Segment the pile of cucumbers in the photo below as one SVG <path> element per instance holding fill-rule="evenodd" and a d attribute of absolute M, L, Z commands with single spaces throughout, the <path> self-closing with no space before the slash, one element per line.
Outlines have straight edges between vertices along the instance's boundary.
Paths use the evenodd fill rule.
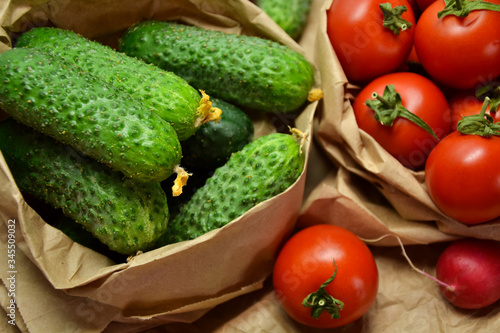
<path fill-rule="evenodd" d="M 304 167 L 301 132 L 276 133 L 256 138 L 248 112 L 289 113 L 298 110 L 305 104 L 314 83 L 313 67 L 302 55 L 282 45 L 262 38 L 222 33 L 175 22 L 145 21 L 130 28 L 123 36 L 118 51 L 68 30 L 47 27 L 35 28 L 21 35 L 12 49 L 0 54 L 0 75 L 3 81 L 0 93 L 0 108 L 11 116 L 0 123 L 0 149 L 21 191 L 47 203 L 75 222 L 115 253 L 132 255 L 171 243 L 195 238 L 204 233 L 227 224 L 257 204 L 282 192 L 297 180 Z M 199 174 L 207 175 L 191 193 L 182 193 L 182 188 Z M 184 197 L 173 210 L 174 196 Z M 173 194 L 167 191 L 172 184 Z"/>

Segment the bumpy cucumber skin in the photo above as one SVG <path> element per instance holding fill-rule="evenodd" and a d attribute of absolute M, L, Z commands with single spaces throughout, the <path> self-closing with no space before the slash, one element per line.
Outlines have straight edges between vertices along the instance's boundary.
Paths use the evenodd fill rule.
<path fill-rule="evenodd" d="M 308 95 L 314 83 L 314 73 L 312 65 L 300 54 L 281 44 L 258 37 L 232 34 L 167 21 L 143 21 L 133 26 L 120 38 L 119 50 L 129 55 L 140 59 L 181 76 L 193 86 L 206 91 L 210 96 L 219 98 L 237 106 L 268 112 L 281 113 L 292 112 L 300 108 L 307 100 Z"/>
<path fill-rule="evenodd" d="M 220 99 L 212 98 L 213 106 L 222 110 L 222 114 L 220 119 L 217 123 L 213 122 L 209 122 L 201 126 L 199 130 L 191 137 L 181 143 L 183 152 L 183 166 L 191 171 L 198 170 L 212 171 L 227 162 L 231 154 L 240 150 L 252 140 L 254 132 L 254 126 L 249 116 L 240 109 L 235 106 Z"/>
<path fill-rule="evenodd" d="M 312 0 L 256 0 L 255 3 L 291 37 L 296 40 L 300 37 L 307 21 Z"/>
<path fill-rule="evenodd" d="M 124 89 L 132 96 L 140 101 L 147 107 L 157 113 L 174 127 L 180 141 L 186 139 L 195 133 L 199 126 L 197 122 L 198 117 L 197 108 L 201 99 L 197 90 L 191 86 L 184 80 L 172 72 L 168 72 L 116 51 L 110 47 L 88 39 L 70 30 L 48 27 L 39 27 L 22 34 L 16 42 L 16 47 L 38 48 L 46 52 L 54 53 L 77 65 L 86 71 L 98 75 L 109 83 Z"/>
<path fill-rule="evenodd" d="M 76 149 L 117 170 L 121 171 L 127 176 L 142 181 L 161 181 L 173 174 L 175 166 L 181 162 L 182 150 L 179 140 L 172 126 L 131 97 L 125 92 L 107 84 L 95 76 L 82 71 L 59 58 L 46 54 L 34 49 L 14 48 L 0 54 L 0 76 L 3 81 L 0 90 L 0 107 L 19 121 Z"/>
<path fill-rule="evenodd" d="M 20 190 L 31 195 L 39 200 L 46 202 L 56 209 L 61 209 L 65 216 L 72 218 L 112 250 L 121 254 L 130 255 L 147 250 L 154 245 L 159 235 L 167 229 L 169 216 L 166 196 L 159 183 L 144 183 L 125 178 L 121 174 L 90 158 L 79 154 L 74 149 L 17 122 L 11 117 L 0 123 L 0 149 Z"/>
<path fill-rule="evenodd" d="M 104 254 L 111 255 L 115 253 L 110 251 L 108 247 L 99 241 L 93 234 L 88 231 L 81 225 L 75 221 L 71 218 L 64 216 L 58 218 L 54 226 L 62 232 L 67 236 L 73 241 L 82 245 L 99 253 Z"/>
<path fill-rule="evenodd" d="M 203 187 L 198 190 L 185 205 L 181 207 L 179 212 L 170 222 L 167 232 L 160 241 L 162 245 L 196 238 L 212 230 L 223 226 L 242 215 L 257 204 L 283 192 L 297 180 L 304 167 L 304 155 L 296 138 L 291 135 L 279 133 L 275 133 L 257 138 L 246 146 L 240 151 L 232 155 L 228 162 L 216 170 L 213 176 L 208 179 Z"/>

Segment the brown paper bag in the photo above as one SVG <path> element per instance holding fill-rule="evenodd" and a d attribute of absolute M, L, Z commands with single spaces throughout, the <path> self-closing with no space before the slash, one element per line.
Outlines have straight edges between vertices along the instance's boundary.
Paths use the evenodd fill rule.
<path fill-rule="evenodd" d="M 474 226 L 467 226 L 446 216 L 434 205 L 426 189 L 423 171 L 415 172 L 404 167 L 384 149 L 370 136 L 358 128 L 352 109 L 351 102 L 359 89 L 348 82 L 328 38 L 326 31 L 326 13 L 332 4 L 330 0 L 324 2 L 320 16 L 320 26 L 317 38 L 315 58 L 322 75 L 323 88 L 325 96 L 318 115 L 315 137 L 319 148 L 324 154 L 310 160 L 310 164 L 315 166 L 325 160 L 329 167 L 325 168 L 323 174 L 314 176 L 318 179 L 315 187 L 308 191 L 299 226 L 304 226 L 317 223 L 328 223 L 339 224 L 352 230 L 363 237 L 373 239 L 388 234 L 398 235 L 406 244 L 425 244 L 467 236 L 500 240 L 500 219 Z M 380 245 L 397 245 L 395 237 L 389 237 L 378 243 Z M 310 172 L 320 172 L 310 168 Z M 310 183 L 308 177 L 308 186 L 313 187 Z"/>
<path fill-rule="evenodd" d="M 116 262 L 101 254 L 75 243 L 40 217 L 39 213 L 27 203 L 17 188 L 4 158 L 0 154 L 0 216 L 4 232 L 10 219 L 16 221 L 15 243 L 19 258 L 18 281 L 26 281 L 23 292 L 19 291 L 17 302 L 19 314 L 17 319 L 33 331 L 43 331 L 43 327 L 62 327 L 58 320 L 66 320 L 69 326 L 85 328 L 85 331 L 100 331 L 110 323 L 154 325 L 171 322 L 192 322 L 217 305 L 235 297 L 262 288 L 262 283 L 270 273 L 276 253 L 283 240 L 292 232 L 299 214 L 304 192 L 306 169 L 296 183 L 281 194 L 258 205 L 242 216 L 224 227 L 191 241 L 171 245 L 138 255 L 126 262 Z M 306 50 L 288 36 L 256 6 L 247 0 L 209 1 L 198 0 L 166 1 L 103 0 L 98 1 L 54 0 L 42 1 L 7 2 L 2 9 L 1 51 L 11 48 L 18 35 L 35 26 L 54 26 L 71 30 L 114 47 L 120 35 L 131 25 L 144 19 L 181 20 L 187 23 L 239 34 L 257 35 L 283 43 L 304 54 L 312 62 L 314 49 Z M 259 117 L 255 120 L 257 136 L 272 131 L 283 131 L 291 120 L 300 131 L 311 133 L 314 114 L 319 101 L 307 105 L 299 115 L 286 115 Z M 30 295 L 36 295 L 39 287 L 45 292 L 47 299 L 32 299 Z M 304 152 L 308 158 L 311 139 L 310 134 L 304 146 Z M 314 40 L 316 29 L 309 29 L 311 37 L 304 40 Z M 316 69 L 316 86 L 320 88 L 320 74 Z M 6 269 L 0 273 L 5 286 Z M 47 280 L 29 284 L 43 276 Z M 7 301 L 2 295 L 2 306 Z"/>

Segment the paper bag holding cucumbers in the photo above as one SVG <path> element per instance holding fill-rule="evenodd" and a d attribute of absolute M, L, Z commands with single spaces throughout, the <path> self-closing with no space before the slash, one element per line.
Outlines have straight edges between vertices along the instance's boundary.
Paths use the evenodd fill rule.
<path fill-rule="evenodd" d="M 318 114 L 317 125 L 315 132 L 318 153 L 311 157 L 310 164 L 315 164 L 318 175 L 308 178 L 308 185 L 312 188 L 308 192 L 299 225 L 304 226 L 315 223 L 332 223 L 341 225 L 368 239 L 377 239 L 386 235 L 396 235 L 406 244 L 426 244 L 464 237 L 473 237 L 500 240 L 500 223 L 498 219 L 472 226 L 468 226 L 450 218 L 441 212 L 431 199 L 425 184 L 424 171 L 414 171 L 404 166 L 384 149 L 374 138 L 359 128 L 354 115 L 352 103 L 360 91 L 360 87 L 349 82 L 333 49 L 327 33 L 327 13 L 333 2 L 325 1 L 322 10 L 316 53 L 318 65 L 322 74 L 325 97 L 322 104 L 323 108 Z M 386 237 L 376 244 L 383 245 L 397 245 L 397 239 L 393 237 Z"/>
<path fill-rule="evenodd" d="M 45 309 L 49 312 L 63 309 L 65 313 L 77 313 L 83 302 L 95 304 L 102 325 L 112 321 L 127 323 L 189 322 L 197 319 L 214 306 L 240 295 L 261 288 L 263 280 L 270 274 L 277 249 L 294 228 L 303 198 L 314 114 L 319 101 L 306 101 L 297 110 L 285 113 L 252 111 L 242 107 L 252 120 L 255 138 L 276 132 L 289 133 L 289 126 L 306 135 L 302 145 L 305 164 L 303 170 L 295 181 L 281 193 L 257 205 L 225 226 L 209 232 L 195 239 L 168 245 L 128 257 L 91 250 L 74 242 L 52 225 L 60 213 L 20 192 L 5 159 L 1 159 L 0 215 L 4 232 L 10 219 L 16 222 L 16 248 L 32 265 L 36 266 L 54 289 L 55 296 L 71 300 L 57 308 L 52 304 Z M 241 35 L 257 36 L 278 42 L 305 56 L 312 66 L 313 86 L 320 89 L 320 75 L 314 64 L 314 48 L 304 48 L 285 33 L 257 7 L 249 1 L 224 1 L 210 2 L 194 0 L 176 1 L 92 1 L 61 0 L 57 1 L 8 2 L 2 13 L 1 51 L 6 53 L 23 33 L 37 27 L 55 27 L 73 31 L 87 38 L 116 48 L 119 39 L 129 27 L 138 22 L 149 20 L 178 21 L 190 25 Z M 20 313 L 28 326 L 36 327 L 38 322 L 50 320 L 37 315 L 33 318 L 33 308 L 37 301 L 19 297 L 17 304 Z M 316 30 L 307 28 L 302 39 L 309 46 L 314 44 Z M 23 295 L 28 296 L 30 287 L 26 286 Z M 36 285 L 32 285 L 31 294 L 35 295 Z M 79 324 L 77 315 L 71 322 Z M 24 267 L 16 267 L 20 275 Z"/>

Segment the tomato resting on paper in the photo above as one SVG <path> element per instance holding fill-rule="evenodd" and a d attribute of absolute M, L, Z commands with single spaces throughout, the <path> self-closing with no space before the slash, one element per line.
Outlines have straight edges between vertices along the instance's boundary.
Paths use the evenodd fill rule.
<path fill-rule="evenodd" d="M 438 143 L 428 157 L 425 168 L 425 182 L 430 196 L 438 208 L 448 216 L 467 225 L 473 225 L 489 221 L 500 216 L 500 167 L 500 123 L 494 123 L 491 117 L 486 116 L 486 100 L 480 114 L 464 117 L 459 123 L 456 130 Z"/>
<path fill-rule="evenodd" d="M 332 328 L 347 325 L 362 317 L 371 307 L 377 295 L 379 278 L 376 263 L 370 250 L 363 241 L 350 231 L 338 226 L 321 224 L 308 227 L 299 231 L 288 240 L 281 250 L 276 260 L 273 272 L 273 284 L 277 299 L 287 314 L 296 321 L 305 325 L 318 328 Z"/>
<path fill-rule="evenodd" d="M 465 0 L 437 0 L 428 6 L 419 18 L 415 28 L 414 37 L 414 44 L 420 62 L 429 75 L 438 82 L 450 87 L 460 89 L 470 89 L 482 84 L 495 80 L 500 74 L 500 11 L 500 0 L 469 1 Z"/>
<path fill-rule="evenodd" d="M 451 131 L 449 106 L 445 96 L 442 92 L 433 82 L 421 75 L 409 72 L 399 72 L 385 75 L 374 80 L 365 86 L 356 97 L 353 103 L 353 109 L 358 127 L 374 138 L 377 142 L 406 167 L 413 169 L 418 169 L 424 166 L 427 157 L 438 141 Z"/>
<path fill-rule="evenodd" d="M 363 84 L 372 80 L 378 76 L 396 71 L 409 55 L 413 45 L 415 18 L 411 5 L 407 0 L 390 0 L 386 1 L 364 0 L 335 0 L 327 12 L 327 33 L 333 48 L 349 81 L 359 84 Z"/>

